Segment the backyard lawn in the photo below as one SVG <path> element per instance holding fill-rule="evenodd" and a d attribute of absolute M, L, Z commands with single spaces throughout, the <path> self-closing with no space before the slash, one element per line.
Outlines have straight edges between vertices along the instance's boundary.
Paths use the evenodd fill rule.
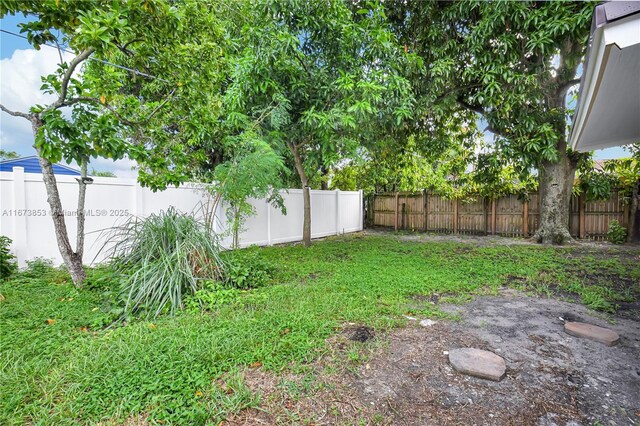
<path fill-rule="evenodd" d="M 99 269 L 90 271 L 86 288 L 77 292 L 65 272 L 36 264 L 0 287 L 0 424 L 144 423 L 185 424 L 217 424 L 248 408 L 264 405 L 268 398 L 247 386 L 246 371 L 258 371 L 281 377 L 284 384 L 288 374 L 304 374 L 308 366 L 320 359 L 335 370 L 367 362 L 365 351 L 376 350 L 346 339 L 345 345 L 336 345 L 336 336 L 343 336 L 346 330 L 362 325 L 380 338 L 377 345 L 384 346 L 384 333 L 407 325 L 409 317 L 456 321 L 457 316 L 440 308 L 440 302 L 463 304 L 477 295 L 497 294 L 502 287 L 511 287 L 543 297 L 561 298 L 581 303 L 597 311 L 600 317 L 614 322 L 618 315 L 635 315 L 640 294 L 640 249 L 590 246 L 560 248 L 525 245 L 478 245 L 448 242 L 408 241 L 397 235 L 358 235 L 320 240 L 307 249 L 299 245 L 252 249 L 271 266 L 270 284 L 256 289 L 234 293 L 219 301 L 212 313 L 183 312 L 174 317 L 162 316 L 155 319 L 133 318 L 118 322 L 121 311 L 115 296 L 115 283 Z M 320 392 L 311 375 L 307 386 L 296 385 L 295 394 Z M 367 418 L 369 423 L 384 422 L 384 416 Z"/>

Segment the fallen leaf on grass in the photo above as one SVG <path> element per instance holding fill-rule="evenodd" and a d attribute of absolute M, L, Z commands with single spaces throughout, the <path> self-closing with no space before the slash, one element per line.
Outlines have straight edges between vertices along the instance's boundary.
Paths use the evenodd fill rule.
<path fill-rule="evenodd" d="M 256 362 L 255 362 L 251 364 L 250 363 L 250 368 L 258 368 L 262 366 L 262 363 L 258 361 Z"/>
<path fill-rule="evenodd" d="M 53 319 L 47 319 L 46 322 L 49 325 L 51 325 L 55 323 L 57 321 Z"/>

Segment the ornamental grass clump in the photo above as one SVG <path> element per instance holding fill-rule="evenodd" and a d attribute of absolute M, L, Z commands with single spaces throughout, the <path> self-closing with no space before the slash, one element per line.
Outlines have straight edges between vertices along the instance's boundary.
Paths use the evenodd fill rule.
<path fill-rule="evenodd" d="M 110 232 L 105 247 L 110 247 L 114 269 L 123 275 L 123 292 L 126 313 L 143 312 L 154 317 L 164 312 L 173 314 L 184 307 L 184 296 L 195 293 L 199 288 L 201 282 L 220 279 L 223 274 L 223 263 L 219 257 L 220 249 L 217 237 L 205 224 L 192 215 L 179 212 L 173 208 L 143 219 L 133 218 Z"/>

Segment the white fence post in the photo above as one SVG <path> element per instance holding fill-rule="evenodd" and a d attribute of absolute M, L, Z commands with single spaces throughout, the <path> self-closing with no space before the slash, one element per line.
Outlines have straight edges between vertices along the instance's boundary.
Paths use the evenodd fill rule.
<path fill-rule="evenodd" d="M 266 223 L 267 237 L 267 243 L 270 247 L 272 245 L 271 228 L 271 209 L 272 207 L 268 200 L 264 200 L 267 205 L 267 213 L 266 217 L 267 225 Z"/>
<path fill-rule="evenodd" d="M 24 167 L 13 167 L 13 195 L 12 200 L 13 230 L 12 237 L 15 254 L 21 266 L 26 264 L 25 260 L 30 259 L 27 238 L 27 220 Z"/>
<path fill-rule="evenodd" d="M 335 212 L 336 216 L 336 235 L 340 235 L 340 191 L 338 188 L 336 191 L 335 189 L 336 197 L 336 208 Z"/>
<path fill-rule="evenodd" d="M 359 204 L 358 202 L 359 208 L 359 229 L 361 232 L 364 228 L 364 216 L 363 211 L 364 213 L 363 195 L 363 191 L 362 189 L 358 191 L 359 193 Z"/>

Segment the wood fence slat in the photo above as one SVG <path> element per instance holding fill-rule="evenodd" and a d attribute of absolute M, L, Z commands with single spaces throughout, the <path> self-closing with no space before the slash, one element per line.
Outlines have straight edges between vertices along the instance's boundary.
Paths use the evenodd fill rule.
<path fill-rule="evenodd" d="M 527 237 L 535 233 L 539 225 L 540 217 L 540 195 L 536 192 L 529 194 L 529 201 L 523 201 L 514 195 L 491 199 L 478 197 L 462 200 L 453 200 L 434 193 L 424 191 L 420 193 L 399 192 L 384 194 L 375 194 L 371 199 L 371 222 L 373 226 L 391 227 L 397 230 L 406 229 L 448 233 L 523 236 Z M 613 220 L 618 220 L 624 226 L 628 226 L 629 208 L 616 190 L 608 200 L 594 201 L 587 201 L 584 196 L 572 196 L 569 213 L 571 218 L 570 231 L 574 237 L 590 239 L 605 239 L 609 224 Z"/>

